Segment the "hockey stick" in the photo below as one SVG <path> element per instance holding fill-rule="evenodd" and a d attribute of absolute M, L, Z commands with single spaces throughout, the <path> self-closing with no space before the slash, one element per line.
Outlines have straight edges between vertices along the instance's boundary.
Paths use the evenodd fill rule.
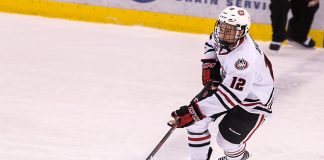
<path fill-rule="evenodd" d="M 175 120 L 172 126 L 168 132 L 167 133 L 153 150 L 150 154 L 146 159 L 147 160 L 151 160 L 156 153 L 161 147 L 164 143 L 169 137 L 175 129 L 176 129 L 179 122 L 179 119 L 175 119 Z M 203 90 L 197 95 L 195 97 L 192 101 L 194 101 L 196 99 L 202 99 L 209 95 L 210 93 L 210 91 L 215 90 L 217 88 L 211 80 L 206 86 L 204 86 Z M 215 120 L 216 119 L 220 116 L 226 113 L 228 111 L 225 111 L 211 116 L 211 118 Z"/>
<path fill-rule="evenodd" d="M 147 160 L 151 160 L 153 157 L 161 147 L 164 143 L 169 137 L 172 133 L 177 127 L 179 121 L 178 120 L 177 118 L 174 123 L 167 133 L 166 134 L 162 139 L 157 145 L 146 159 Z"/>

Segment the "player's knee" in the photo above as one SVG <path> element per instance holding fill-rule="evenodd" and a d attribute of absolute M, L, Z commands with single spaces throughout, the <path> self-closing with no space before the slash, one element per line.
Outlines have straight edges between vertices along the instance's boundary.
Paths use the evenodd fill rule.
<path fill-rule="evenodd" d="M 208 118 L 205 118 L 200 121 L 196 122 L 193 124 L 187 127 L 186 128 L 188 132 L 196 132 L 198 133 L 203 132 L 207 130 L 208 130 L 209 123 L 212 121 Z"/>

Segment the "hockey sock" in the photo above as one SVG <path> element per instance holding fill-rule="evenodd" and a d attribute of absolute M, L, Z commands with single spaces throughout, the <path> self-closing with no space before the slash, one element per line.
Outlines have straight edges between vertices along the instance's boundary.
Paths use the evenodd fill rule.
<path fill-rule="evenodd" d="M 200 133 L 198 133 L 188 132 L 188 139 L 189 145 L 191 152 L 191 159 L 194 160 L 207 160 L 209 155 L 210 153 L 211 155 L 210 146 L 210 142 L 211 136 L 208 130 L 205 131 Z"/>

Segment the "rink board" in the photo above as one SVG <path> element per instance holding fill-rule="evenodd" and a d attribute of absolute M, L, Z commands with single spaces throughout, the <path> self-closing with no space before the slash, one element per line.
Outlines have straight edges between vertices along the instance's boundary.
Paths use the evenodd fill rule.
<path fill-rule="evenodd" d="M 61 2 L 57 2 L 45 0 L 0 0 L 0 11 L 4 12 L 26 14 L 36 15 L 57 18 L 62 18 L 74 20 L 103 23 L 109 23 L 125 25 L 136 25 L 163 29 L 172 31 L 193 33 L 202 34 L 208 34 L 212 31 L 215 21 L 213 18 L 203 18 L 197 17 L 163 13 L 125 9 L 104 7 L 102 6 L 94 6 L 90 5 Z M 270 41 L 272 32 L 270 24 L 259 24 L 253 23 L 250 32 L 254 39 L 264 41 Z M 317 47 L 323 47 L 324 30 L 311 29 L 310 36 L 316 41 Z"/>

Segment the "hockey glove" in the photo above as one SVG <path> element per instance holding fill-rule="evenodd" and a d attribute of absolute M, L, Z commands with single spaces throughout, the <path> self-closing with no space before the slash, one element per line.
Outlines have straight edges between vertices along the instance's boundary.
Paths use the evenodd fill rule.
<path fill-rule="evenodd" d="M 196 103 L 192 103 L 188 106 L 183 106 L 181 107 L 177 110 L 172 112 L 171 115 L 173 117 L 176 119 L 178 119 L 178 123 L 177 128 L 182 128 L 187 127 L 194 123 L 194 122 L 199 121 L 206 117 L 207 116 L 203 115 L 199 108 L 199 107 Z M 167 123 L 169 124 L 167 125 L 173 125 L 171 124 Z"/>
<path fill-rule="evenodd" d="M 204 86 L 209 82 L 212 81 L 218 83 L 222 82 L 221 81 L 221 75 L 220 71 L 221 65 L 219 61 L 215 59 L 202 59 L 201 61 L 203 62 L 202 67 L 202 82 Z"/>

